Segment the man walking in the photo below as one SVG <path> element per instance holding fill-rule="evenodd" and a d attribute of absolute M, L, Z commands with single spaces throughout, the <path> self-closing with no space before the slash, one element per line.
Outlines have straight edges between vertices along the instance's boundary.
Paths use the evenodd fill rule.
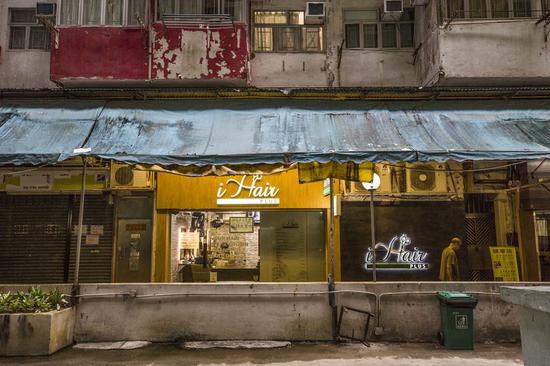
<path fill-rule="evenodd" d="M 439 277 L 440 281 L 458 281 L 459 277 L 459 273 L 458 260 L 456 253 L 460 248 L 462 244 L 461 239 L 457 237 L 453 237 L 448 247 L 445 248 L 442 253 Z"/>

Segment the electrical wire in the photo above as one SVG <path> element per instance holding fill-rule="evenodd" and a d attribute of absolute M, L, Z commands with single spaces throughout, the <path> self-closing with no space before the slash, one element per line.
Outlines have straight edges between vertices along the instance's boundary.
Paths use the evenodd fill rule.
<path fill-rule="evenodd" d="M 455 169 L 457 170 L 449 169 L 436 169 L 438 170 L 430 169 L 425 169 L 402 165 L 387 163 L 379 163 L 386 166 L 408 170 L 421 172 L 425 172 L 430 173 L 435 171 L 437 172 L 460 173 L 471 173 L 489 171 L 497 170 L 501 170 L 509 167 L 524 164 L 528 161 L 520 161 L 518 162 L 510 163 L 502 165 L 491 167 L 472 169 Z"/>
<path fill-rule="evenodd" d="M 52 164 L 47 163 L 39 166 L 23 170 L 19 171 L 8 171 L 4 172 L 4 174 L 9 175 L 19 175 L 35 171 L 48 166 Z"/>

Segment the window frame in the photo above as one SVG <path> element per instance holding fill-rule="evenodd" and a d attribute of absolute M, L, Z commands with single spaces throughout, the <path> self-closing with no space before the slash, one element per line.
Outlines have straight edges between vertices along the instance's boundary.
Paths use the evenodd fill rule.
<path fill-rule="evenodd" d="M 122 24 L 107 24 L 105 23 L 107 16 L 106 12 L 107 8 L 107 0 L 101 0 L 100 7 L 100 19 L 99 24 L 84 24 L 84 2 L 87 0 L 78 0 L 78 19 L 76 24 L 62 24 L 61 21 L 63 0 L 59 0 L 56 13 L 56 23 L 58 27 L 109 27 L 140 28 L 141 24 L 129 24 L 129 18 L 128 13 L 130 0 L 123 0 L 122 19 Z M 144 23 L 146 22 L 149 11 L 148 0 L 144 0 L 144 15 L 145 19 L 143 19 Z"/>
<path fill-rule="evenodd" d="M 35 18 L 35 23 L 19 22 L 12 22 L 12 15 L 13 11 L 34 11 L 34 15 L 36 16 L 35 8 L 23 7 L 8 7 L 8 20 L 7 24 L 8 28 L 8 35 L 7 50 L 11 52 L 33 51 L 44 52 L 50 52 L 50 44 L 51 38 L 48 29 Z M 44 44 L 45 48 L 31 48 L 31 28 L 38 28 L 42 29 L 45 33 L 46 37 Z M 25 28 L 24 47 L 22 48 L 12 48 L 12 28 Z"/>
<path fill-rule="evenodd" d="M 326 43 L 325 39 L 326 35 L 324 24 L 297 24 L 291 23 L 291 13 L 302 13 L 305 21 L 305 10 L 283 9 L 253 9 L 251 12 L 251 25 L 252 29 L 251 33 L 252 43 L 252 52 L 257 53 L 292 53 L 296 54 L 300 53 L 313 54 L 321 54 L 325 53 Z M 279 29 L 283 28 L 293 28 L 297 29 L 299 42 L 299 49 L 295 51 L 289 50 L 279 50 Z M 269 51 L 256 49 L 256 28 L 271 28 L 273 49 Z M 320 35 L 319 39 L 321 48 L 318 50 L 306 50 L 304 46 L 304 30 L 308 28 L 313 28 L 320 29 Z M 256 13 L 260 13 L 263 12 L 285 12 L 286 23 L 256 23 Z"/>
<path fill-rule="evenodd" d="M 238 16 L 234 16 L 233 21 L 242 22 L 245 17 L 244 11 L 245 13 L 246 2 L 239 0 L 241 4 L 240 9 Z M 225 10 L 226 0 L 216 0 L 217 4 L 216 6 L 218 10 L 216 14 L 211 15 L 225 15 L 224 8 Z M 161 16 L 159 12 L 159 7 L 160 9 L 159 2 L 161 0 L 155 0 L 155 21 L 162 21 Z M 205 0 L 186 0 L 189 1 L 195 1 L 198 9 L 202 9 Z M 175 13 L 179 15 L 179 2 L 175 2 Z M 207 15 L 205 14 L 194 14 L 197 15 Z M 193 13 L 188 15 L 194 15 Z"/>
<path fill-rule="evenodd" d="M 373 50 L 380 51 L 413 50 L 415 46 L 414 42 L 415 26 L 415 20 L 385 20 L 381 19 L 380 9 L 351 8 L 353 9 L 345 8 L 343 11 L 343 17 L 344 21 L 343 23 L 344 45 L 346 50 Z M 352 12 L 355 11 L 377 11 L 377 20 L 346 21 L 344 13 L 348 11 Z M 383 24 L 396 24 L 396 47 L 383 47 Z M 347 47 L 346 32 L 346 27 L 349 25 L 359 25 L 359 47 Z M 413 28 L 413 45 L 410 47 L 401 47 L 401 31 L 400 24 L 412 24 Z M 365 47 L 365 25 L 376 25 L 377 33 L 377 47 Z"/>
<path fill-rule="evenodd" d="M 464 20 L 470 21 L 483 20 L 496 20 L 519 19 L 528 19 L 537 18 L 536 14 L 544 11 L 544 0 L 529 0 L 531 14 L 528 16 L 515 16 L 514 0 L 507 0 L 508 10 L 508 15 L 505 17 L 495 17 L 493 14 L 493 7 L 492 0 L 483 0 L 485 4 L 486 17 L 470 17 L 470 0 L 461 0 L 463 5 L 463 14 L 461 17 L 457 16 L 453 17 L 450 14 L 450 5 L 449 7 L 450 0 L 442 1 L 442 8 L 441 10 L 444 16 L 442 17 L 444 20 L 455 19 L 459 21 Z"/>

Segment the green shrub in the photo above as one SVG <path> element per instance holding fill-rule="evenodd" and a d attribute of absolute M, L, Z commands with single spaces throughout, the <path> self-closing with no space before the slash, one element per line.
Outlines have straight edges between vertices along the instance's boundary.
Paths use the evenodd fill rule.
<path fill-rule="evenodd" d="M 45 292 L 41 289 L 37 287 L 33 287 L 26 291 L 18 291 L 14 293 L 9 292 L 5 293 L 0 293 L 0 313 L 33 313 L 44 312 L 61 309 L 69 306 L 68 296 L 55 289 L 49 292 Z"/>

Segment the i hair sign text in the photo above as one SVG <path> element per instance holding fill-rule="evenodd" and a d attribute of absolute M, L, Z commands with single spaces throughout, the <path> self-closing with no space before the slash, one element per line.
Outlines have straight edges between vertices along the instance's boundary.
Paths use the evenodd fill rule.
<path fill-rule="evenodd" d="M 420 250 L 416 247 L 410 247 L 411 243 L 410 237 L 406 234 L 393 237 L 388 243 L 377 243 L 375 247 L 377 253 L 376 270 L 393 270 L 397 271 L 406 270 L 426 270 L 430 268 L 429 264 L 427 261 L 428 253 Z M 374 256 L 371 248 L 369 248 L 365 256 L 364 268 L 369 271 L 373 269 L 373 264 Z"/>
<path fill-rule="evenodd" d="M 280 201 L 278 197 L 279 192 L 279 188 L 273 186 L 268 182 L 262 182 L 263 175 L 258 175 L 248 176 L 244 175 L 238 179 L 230 178 L 224 183 L 219 184 L 217 192 L 217 205 L 279 205 Z"/>

